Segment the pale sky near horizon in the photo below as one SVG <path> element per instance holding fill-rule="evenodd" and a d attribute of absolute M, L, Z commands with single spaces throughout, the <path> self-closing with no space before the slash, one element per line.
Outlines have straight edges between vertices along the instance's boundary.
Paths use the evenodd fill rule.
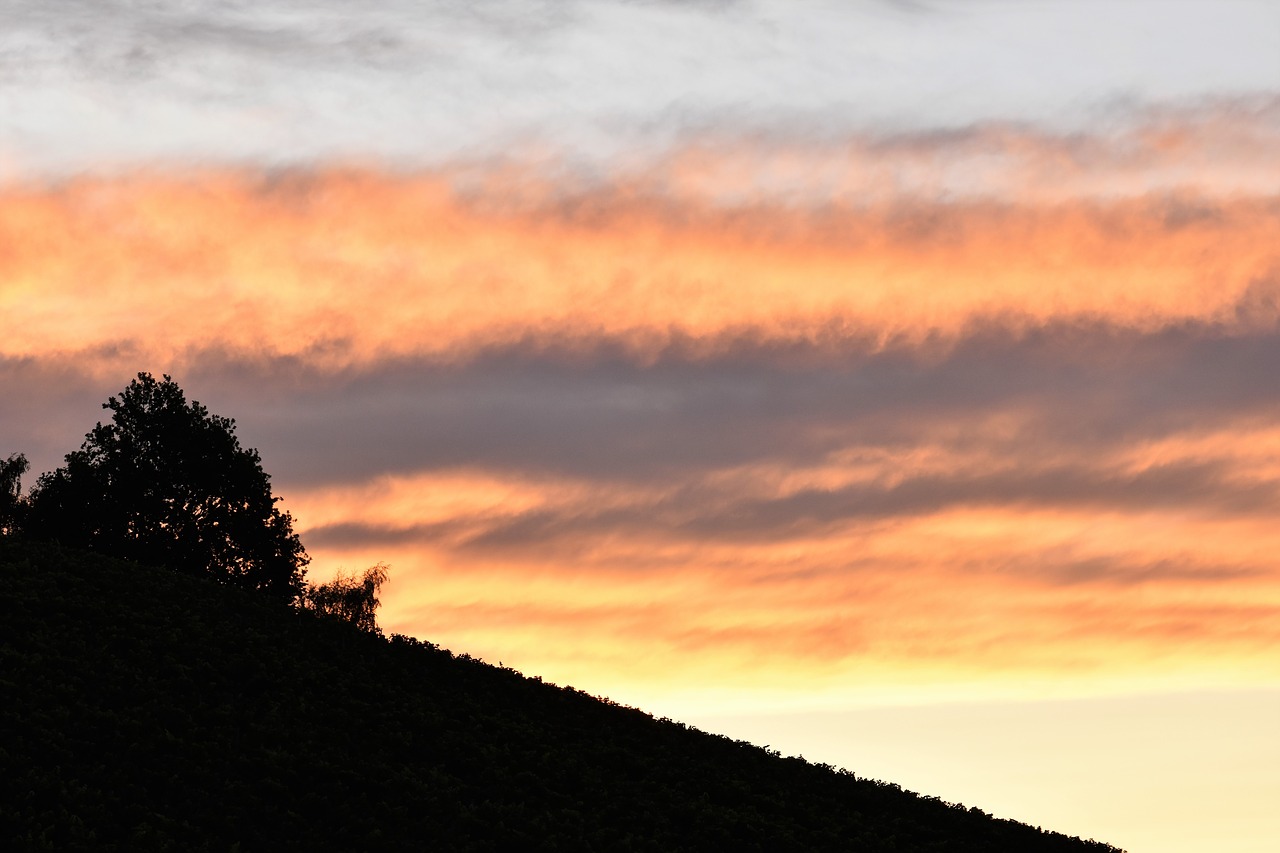
<path fill-rule="evenodd" d="M 1280 6 L 1262 0 L 737 2 L 545 2 L 0 0 L 0 432 L 0 454 L 24 451 L 38 472 L 58 465 L 137 370 L 168 373 L 257 449 L 321 576 L 383 560 L 393 565 L 382 625 L 652 711 L 1009 817 L 1144 853 L 1273 851 L 1280 836 L 1280 699 L 1280 421 Z"/>

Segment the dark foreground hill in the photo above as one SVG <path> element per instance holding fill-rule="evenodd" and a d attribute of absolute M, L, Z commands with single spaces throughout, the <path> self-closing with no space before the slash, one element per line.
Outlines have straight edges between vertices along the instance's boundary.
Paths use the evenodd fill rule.
<path fill-rule="evenodd" d="M 614 850 L 1099 851 L 1115 849 L 1021 825 L 696 730 L 401 637 L 385 639 L 257 600 L 247 593 L 198 579 L 77 553 L 0 542 L 0 848 L 8 850 Z"/>

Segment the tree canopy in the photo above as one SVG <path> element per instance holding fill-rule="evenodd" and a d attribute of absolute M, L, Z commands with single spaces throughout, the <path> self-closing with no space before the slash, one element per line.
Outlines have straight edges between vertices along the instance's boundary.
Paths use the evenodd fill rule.
<path fill-rule="evenodd" d="M 292 527 L 292 515 L 279 510 L 256 450 L 241 448 L 232 419 L 212 415 L 196 401 L 188 402 L 181 388 L 166 374 L 161 381 L 140 372 L 125 390 L 102 405 L 113 413 L 110 423 L 98 423 L 86 436 L 80 449 L 66 455 L 64 467 L 40 476 L 26 504 L 22 526 L 24 535 L 190 573 L 210 575 L 226 583 L 258 590 L 283 601 L 294 602 L 304 590 L 305 567 L 310 560 Z"/>

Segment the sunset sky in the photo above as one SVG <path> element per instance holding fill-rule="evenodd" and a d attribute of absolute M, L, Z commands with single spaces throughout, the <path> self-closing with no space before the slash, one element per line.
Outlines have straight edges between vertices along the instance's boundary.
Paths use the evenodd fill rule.
<path fill-rule="evenodd" d="M 390 563 L 381 626 L 676 719 L 1030 823 L 1145 853 L 1272 853 L 1280 841 L 1280 232 L 1280 5 L 1273 2 L 898 0 L 423 2 L 411 0 L 0 1 L 0 457 L 23 451 L 37 473 L 57 466 L 137 371 L 167 373 L 256 448 L 311 557 L 311 578 Z"/>

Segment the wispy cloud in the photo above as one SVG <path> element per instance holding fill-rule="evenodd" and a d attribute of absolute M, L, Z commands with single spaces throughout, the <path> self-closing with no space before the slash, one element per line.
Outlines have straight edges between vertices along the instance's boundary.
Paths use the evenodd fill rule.
<path fill-rule="evenodd" d="M 0 91 L 7 117 L 0 135 L 0 162 L 11 177 L 36 170 L 60 173 L 161 162 L 292 164 L 345 159 L 430 167 L 466 155 L 498 156 L 515 146 L 536 144 L 590 163 L 616 165 L 690 131 L 798 127 L 806 133 L 851 133 L 869 128 L 955 128 L 1006 117 L 1076 127 L 1114 105 L 1272 92 L 1280 81 L 1274 49 L 1275 8 L 1259 2 L 1090 4 L 1087 15 L 1066 3 L 1022 7 L 1002 2 L 924 4 L 787 2 L 697 3 L 568 2 L 424 3 L 390 0 L 355 7 L 333 0 L 258 3 L 150 4 L 72 0 L 53 7 L 35 0 L 9 0 L 0 40 Z"/>

